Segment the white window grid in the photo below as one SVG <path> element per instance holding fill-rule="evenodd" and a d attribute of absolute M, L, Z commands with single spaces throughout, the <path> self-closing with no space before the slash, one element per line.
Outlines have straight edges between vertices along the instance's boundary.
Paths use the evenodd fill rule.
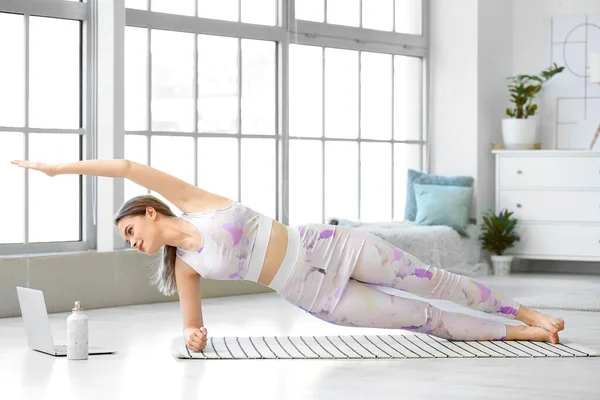
<path fill-rule="evenodd" d="M 80 159 L 88 158 L 92 153 L 93 144 L 90 138 L 89 133 L 93 123 L 93 102 L 91 94 L 93 88 L 91 76 L 93 67 L 92 58 L 92 30 L 90 29 L 89 4 L 74 1 L 52 0 L 37 1 L 33 0 L 0 0 L 0 13 L 5 13 L 22 15 L 24 19 L 25 47 L 24 51 L 25 63 L 25 100 L 24 104 L 25 118 L 24 126 L 15 127 L 5 126 L 0 126 L 0 136 L 4 132 L 13 132 L 22 133 L 24 138 L 24 156 L 27 160 L 29 156 L 29 134 L 77 134 L 80 138 Z M 39 17 L 44 17 L 77 21 L 81 23 L 81 36 L 80 71 L 81 81 L 80 115 L 81 129 L 71 129 L 33 128 L 29 126 L 29 97 L 30 93 L 29 78 L 30 69 L 29 50 L 30 16 Z M 24 175 L 25 202 L 24 207 L 24 237 L 22 243 L 12 244 L 0 244 L 0 256 L 8 255 L 82 251 L 94 248 L 95 244 L 95 236 L 92 218 L 92 187 L 90 178 L 86 177 L 79 180 L 80 211 L 79 240 L 64 242 L 30 242 L 28 229 L 29 223 L 29 171 L 25 170 Z"/>
<path fill-rule="evenodd" d="M 323 175 L 325 175 L 325 143 L 337 141 L 358 143 L 359 166 L 358 171 L 358 215 L 360 219 L 361 176 L 360 167 L 360 143 L 390 143 L 393 166 L 395 144 L 412 144 L 420 146 L 419 163 L 421 170 L 426 170 L 428 157 L 427 122 L 427 94 L 428 14 L 429 0 L 422 0 L 422 35 L 413 35 L 307 21 L 296 20 L 294 13 L 295 0 L 281 0 L 278 4 L 279 23 L 275 26 L 254 25 L 240 22 L 241 11 L 238 15 L 238 22 L 224 21 L 198 17 L 197 1 L 194 16 L 185 16 L 134 9 L 126 9 L 126 25 L 151 30 L 147 36 L 148 68 L 150 68 L 151 34 L 152 29 L 182 32 L 194 34 L 194 105 L 198 100 L 198 54 L 197 41 L 198 35 L 211 35 L 238 38 L 238 133 L 222 133 L 198 132 L 198 113 L 194 112 L 194 132 L 151 131 L 151 70 L 147 73 L 147 130 L 125 131 L 129 135 L 141 135 L 147 138 L 147 161 L 151 162 L 151 136 L 178 136 L 194 138 L 194 184 L 198 186 L 197 138 L 236 138 L 238 146 L 238 201 L 241 197 L 242 176 L 241 165 L 241 139 L 255 139 L 264 138 L 275 139 L 276 218 L 285 224 L 289 223 L 289 63 L 289 44 L 317 46 L 324 52 L 326 47 L 358 51 L 361 58 L 363 51 L 421 58 L 423 67 L 421 75 L 422 99 L 420 136 L 417 140 L 377 139 L 362 138 L 360 134 L 360 99 L 359 103 L 358 138 L 326 138 L 324 126 L 321 137 L 293 136 L 293 140 L 321 140 Z M 241 92 L 242 88 L 241 67 L 241 39 L 269 40 L 277 44 L 276 102 L 277 106 L 276 117 L 278 121 L 275 134 L 243 134 L 241 126 Z M 392 166 L 391 193 L 392 215 L 394 215 L 394 171 Z M 322 205 L 322 215 L 325 219 L 325 180 L 323 177 Z M 147 7 L 150 11 L 152 0 L 148 0 Z M 241 0 L 238 0 L 238 10 L 241 10 Z M 325 14 L 328 0 L 324 0 Z M 394 60 L 391 56 L 392 68 L 393 73 Z M 361 64 L 359 59 L 359 82 Z"/>
<path fill-rule="evenodd" d="M 151 87 L 147 93 L 148 131 L 127 131 L 125 134 L 150 136 L 155 135 L 192 136 L 195 145 L 199 137 L 215 137 L 238 138 L 238 157 L 241 158 L 240 146 L 242 138 L 266 138 L 275 139 L 276 207 L 276 218 L 286 225 L 289 221 L 289 45 L 294 44 L 333 48 L 417 57 L 422 59 L 422 104 L 420 136 L 418 140 L 376 139 L 361 138 L 359 121 L 359 137 L 354 139 L 325 137 L 325 130 L 320 138 L 296 136 L 292 139 L 322 141 L 322 153 L 323 177 L 325 166 L 325 142 L 341 141 L 358 143 L 360 166 L 360 142 L 390 143 L 392 151 L 392 166 L 394 158 L 394 143 L 414 144 L 420 146 L 420 168 L 427 171 L 429 162 L 428 115 L 428 94 L 429 90 L 428 55 L 429 0 L 422 0 L 421 11 L 421 35 L 414 35 L 298 20 L 294 19 L 295 0 L 278 0 L 277 5 L 278 22 L 274 27 L 237 22 L 216 20 L 198 17 L 197 2 L 194 16 L 185 16 L 126 8 L 126 26 L 194 33 L 196 45 L 198 34 L 232 37 L 238 38 L 238 52 L 241 38 L 276 42 L 277 62 L 276 133 L 263 135 L 236 133 L 198 133 L 197 111 L 194 118 L 194 132 L 164 132 L 151 130 Z M 93 58 L 95 41 L 93 23 L 97 0 L 90 0 L 84 3 L 59 0 L 0 0 L 0 12 L 18 13 L 26 16 L 31 15 L 78 20 L 83 23 L 82 50 L 82 105 L 83 128 L 74 130 L 59 129 L 61 133 L 79 133 L 82 137 L 82 158 L 94 158 L 95 95 L 94 91 L 95 67 Z M 80 251 L 94 248 L 96 242 L 95 233 L 94 186 L 87 176 L 82 182 L 82 201 L 81 242 L 7 244 L 0 246 L 0 256 L 8 254 Z M 56 133 L 51 129 L 25 128 L 0 127 L 0 131 L 23 132 L 26 138 L 29 132 Z M 194 45 L 195 83 L 197 78 L 198 47 Z M 358 213 L 360 219 L 360 169 L 359 165 Z M 195 151 L 195 182 L 197 185 L 197 151 Z M 241 175 L 238 170 L 238 196 L 241 191 Z M 148 162 L 150 162 L 151 143 L 148 139 Z M 392 167 L 392 204 L 393 208 L 394 180 Z M 325 213 L 325 189 L 322 198 L 324 217 Z M 194 85 L 194 98 L 198 98 L 197 85 Z M 148 34 L 148 52 L 150 52 L 151 34 Z M 241 101 L 241 88 L 238 88 L 238 101 Z M 150 11 L 152 0 L 146 0 Z M 151 76 L 149 72 L 147 81 L 150 87 Z M 328 0 L 324 0 L 325 14 Z M 241 169 L 241 162 L 238 158 L 238 169 Z M 240 11 L 241 0 L 237 0 Z"/>

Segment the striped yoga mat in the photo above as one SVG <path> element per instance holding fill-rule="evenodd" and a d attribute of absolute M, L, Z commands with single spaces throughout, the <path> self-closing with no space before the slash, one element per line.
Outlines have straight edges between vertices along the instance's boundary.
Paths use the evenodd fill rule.
<path fill-rule="evenodd" d="M 337 336 L 286 336 L 256 337 L 210 337 L 206 347 L 200 352 L 191 352 L 180 338 L 173 338 L 172 351 L 175 357 L 183 359 L 376 359 L 405 358 L 502 358 L 587 357 L 600 356 L 600 351 L 594 351 L 572 343 L 556 345 L 542 342 L 518 341 L 449 341 L 429 335 L 418 334 L 414 335 L 359 335 Z"/>

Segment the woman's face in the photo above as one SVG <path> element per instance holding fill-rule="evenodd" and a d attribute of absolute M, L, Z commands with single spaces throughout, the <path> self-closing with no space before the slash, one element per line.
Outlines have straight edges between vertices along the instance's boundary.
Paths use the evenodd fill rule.
<path fill-rule="evenodd" d="M 132 216 L 128 216 L 121 219 L 118 224 L 119 235 L 133 248 L 145 254 L 154 254 L 163 246 L 160 241 L 158 225 L 156 220 L 157 214 L 156 210 L 151 207 L 148 207 L 145 215 Z"/>

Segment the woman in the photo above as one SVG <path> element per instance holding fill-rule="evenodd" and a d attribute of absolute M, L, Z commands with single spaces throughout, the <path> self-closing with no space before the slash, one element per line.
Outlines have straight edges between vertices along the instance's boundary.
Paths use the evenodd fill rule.
<path fill-rule="evenodd" d="M 184 337 L 189 348 L 194 351 L 201 351 L 206 345 L 207 333 L 202 317 L 199 278 L 249 280 L 271 287 L 288 301 L 316 317 L 336 325 L 402 329 L 457 340 L 527 340 L 559 343 L 558 332 L 564 328 L 564 320 L 535 312 L 475 280 L 426 265 L 421 261 L 374 235 L 344 227 L 317 224 L 289 227 L 271 219 L 237 202 L 201 189 L 159 170 L 127 160 L 91 160 L 54 165 L 25 161 L 12 161 L 17 166 L 40 171 L 48 175 L 73 174 L 126 178 L 162 195 L 185 214 L 176 217 L 168 206 L 152 196 L 138 196 L 126 202 L 114 218 L 121 237 L 133 248 L 145 254 L 154 254 L 163 248 L 163 255 L 154 280 L 160 291 L 169 296 L 178 291 L 184 320 Z M 524 322 L 528 326 L 514 326 L 463 314 L 443 311 L 426 302 L 390 295 L 366 284 L 394 287 L 428 298 L 445 299 L 471 308 Z"/>

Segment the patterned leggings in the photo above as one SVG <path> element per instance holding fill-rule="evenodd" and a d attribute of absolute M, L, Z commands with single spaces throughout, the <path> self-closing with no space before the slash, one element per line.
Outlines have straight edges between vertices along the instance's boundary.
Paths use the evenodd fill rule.
<path fill-rule="evenodd" d="M 367 232 L 346 227 L 317 224 L 299 226 L 300 235 L 299 252 L 293 273 L 285 285 L 282 295 L 288 301 L 316 317 L 336 325 L 401 329 L 430 334 L 447 339 L 464 340 L 506 340 L 506 327 L 503 323 L 459 313 L 443 311 L 426 302 L 385 293 L 367 284 L 400 289 L 429 299 L 443 299 L 484 312 L 497 314 L 513 320 L 517 314 L 521 305 L 476 280 L 427 265 L 412 255 L 399 249 L 377 236 Z"/>
<path fill-rule="evenodd" d="M 384 328 L 397 328 L 434 335 L 445 339 L 464 340 L 506 340 L 506 327 L 503 323 L 459 313 L 443 311 L 426 302 L 387 294 L 365 284 L 366 283 L 400 289 L 429 299 L 443 299 L 487 313 L 498 314 L 513 320 L 518 312 L 520 305 L 478 281 L 426 265 L 415 257 L 395 247 L 376 236 L 368 234 L 364 236 L 363 246 L 354 269 L 346 287 L 336 306 L 327 316 L 327 321 L 339 325 Z"/>

